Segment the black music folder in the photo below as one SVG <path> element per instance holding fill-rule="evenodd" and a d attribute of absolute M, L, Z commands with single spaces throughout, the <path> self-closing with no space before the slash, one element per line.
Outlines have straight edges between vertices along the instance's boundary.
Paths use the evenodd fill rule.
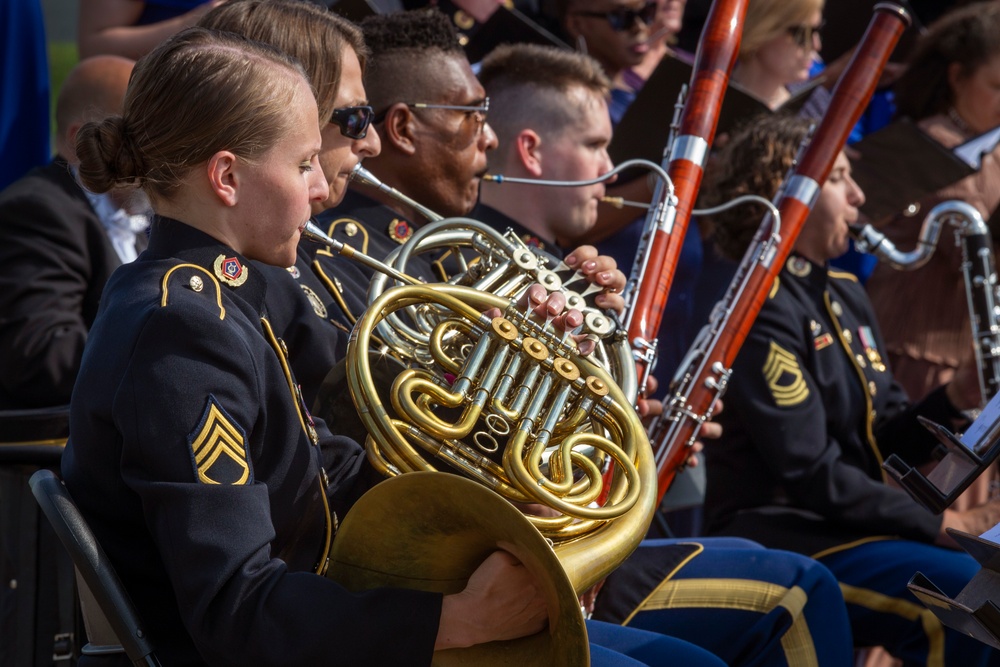
<path fill-rule="evenodd" d="M 467 32 L 468 41 L 463 45 L 470 63 L 477 63 L 498 46 L 502 44 L 527 43 L 549 46 L 571 50 L 567 44 L 554 34 L 514 7 L 501 5 L 485 23 L 480 24 Z"/>
<path fill-rule="evenodd" d="M 644 159 L 661 164 L 678 95 L 684 85 L 689 85 L 692 77 L 693 58 L 684 54 L 671 54 L 662 60 L 629 107 L 616 128 L 609 150 L 613 162 L 617 164 L 629 159 Z M 817 77 L 794 91 L 791 98 L 775 111 L 730 81 L 720 110 L 716 134 L 728 133 L 759 115 L 782 112 L 796 113 L 805 103 L 821 80 Z"/>
<path fill-rule="evenodd" d="M 852 160 L 852 175 L 865 193 L 866 201 L 861 210 L 870 220 L 877 221 L 904 211 L 929 195 L 974 173 L 976 169 L 953 150 L 947 149 L 921 130 L 910 119 L 902 118 L 866 136 L 851 147 L 858 156 Z M 916 216 L 920 212 L 911 208 L 911 212 Z"/>

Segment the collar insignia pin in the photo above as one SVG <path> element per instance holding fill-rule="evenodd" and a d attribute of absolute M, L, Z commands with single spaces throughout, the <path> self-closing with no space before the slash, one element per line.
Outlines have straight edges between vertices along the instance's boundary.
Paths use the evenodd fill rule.
<path fill-rule="evenodd" d="M 808 261 L 801 257 L 790 257 L 785 266 L 792 275 L 802 278 L 808 276 L 811 271 L 811 265 Z"/>
<path fill-rule="evenodd" d="M 224 255 L 219 255 L 216 259 L 213 265 L 215 275 L 223 282 L 233 287 L 237 287 L 242 285 L 246 282 L 249 273 L 248 267 L 244 267 L 236 257 L 227 257 Z"/>
<path fill-rule="evenodd" d="M 401 244 L 405 243 L 412 235 L 412 229 L 407 221 L 396 218 L 394 218 L 390 224 L 388 231 L 389 235 L 396 243 Z"/>

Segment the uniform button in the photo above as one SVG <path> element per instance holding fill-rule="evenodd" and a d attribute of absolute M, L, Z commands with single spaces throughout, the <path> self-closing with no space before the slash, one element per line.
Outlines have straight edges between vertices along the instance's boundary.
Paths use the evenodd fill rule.
<path fill-rule="evenodd" d="M 877 411 L 873 409 L 870 413 L 870 417 L 873 422 L 875 420 L 877 415 Z"/>
<path fill-rule="evenodd" d="M 835 315 L 841 316 L 843 311 L 840 303 L 835 301 L 831 303 L 831 308 Z"/>
<path fill-rule="evenodd" d="M 866 362 L 864 356 L 860 354 L 856 354 L 856 360 L 859 366 L 863 368 L 866 367 Z"/>
<path fill-rule="evenodd" d="M 843 332 L 843 336 L 844 340 L 848 343 L 852 343 L 853 337 L 851 333 L 848 329 L 844 329 Z"/>
<path fill-rule="evenodd" d="M 876 385 L 874 381 L 869 381 L 869 390 L 872 397 L 876 396 L 877 390 L 877 389 Z"/>
<path fill-rule="evenodd" d="M 350 237 L 355 236 L 358 232 L 357 225 L 353 222 L 349 222 L 345 227 L 345 234 Z"/>
<path fill-rule="evenodd" d="M 198 276 L 192 276 L 189 281 L 189 284 L 192 290 L 196 292 L 202 292 L 204 285 L 203 280 Z"/>
<path fill-rule="evenodd" d="M 279 346 L 283 354 L 287 357 L 288 355 L 288 350 L 287 345 L 284 340 L 279 338 L 278 340 Z"/>
<path fill-rule="evenodd" d="M 333 279 L 334 284 L 338 292 L 343 292 L 343 286 L 341 282 L 338 278 L 334 276 Z"/>

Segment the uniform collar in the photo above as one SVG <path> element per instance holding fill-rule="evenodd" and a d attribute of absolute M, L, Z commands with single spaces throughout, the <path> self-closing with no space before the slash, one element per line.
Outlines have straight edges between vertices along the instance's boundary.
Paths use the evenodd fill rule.
<path fill-rule="evenodd" d="M 821 293 L 826 290 L 829 278 L 827 265 L 814 263 L 798 253 L 792 252 L 787 258 L 782 271 L 782 280 L 787 280 L 799 284 L 808 289 L 817 291 Z"/>
<path fill-rule="evenodd" d="M 237 295 L 253 307 L 256 312 L 262 312 L 266 290 L 266 281 L 261 272 L 239 253 L 207 234 L 183 222 L 162 216 L 155 216 L 151 225 L 148 249 L 143 258 L 150 260 L 173 258 L 197 265 L 216 276 L 220 283 L 229 288 L 231 294 Z"/>
<path fill-rule="evenodd" d="M 377 233 L 399 244 L 407 239 L 415 227 L 413 222 L 400 215 L 390 207 L 374 199 L 349 188 L 340 204 L 315 216 L 321 227 L 327 228 L 333 221 L 343 217 L 350 217 L 362 222 L 370 233 Z M 403 239 L 397 238 L 400 225 L 410 231 L 402 233 Z"/>
<path fill-rule="evenodd" d="M 540 238 L 537 234 L 526 228 L 518 222 L 504 213 L 480 202 L 469 217 L 478 220 L 503 233 L 508 227 L 525 243 L 534 249 L 539 250 L 552 256 L 558 260 L 562 260 L 564 255 L 563 249 L 553 243 Z"/>

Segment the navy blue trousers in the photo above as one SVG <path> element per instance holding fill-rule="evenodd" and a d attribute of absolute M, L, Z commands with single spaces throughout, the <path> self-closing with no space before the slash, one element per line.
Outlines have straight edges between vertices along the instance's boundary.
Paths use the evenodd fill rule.
<path fill-rule="evenodd" d="M 633 667 L 645 665 L 649 667 L 726 667 L 724 662 L 710 652 L 682 640 L 660 634 L 597 621 L 587 621 L 588 634 L 591 644 L 591 665 L 595 667 Z"/>
<path fill-rule="evenodd" d="M 850 623 L 838 582 L 828 569 L 811 558 L 789 552 L 767 549 L 752 541 L 736 538 L 702 538 L 682 540 L 648 540 L 639 547 L 639 558 L 659 554 L 672 561 L 672 570 L 654 581 L 640 577 L 612 579 L 605 585 L 620 589 L 603 591 L 599 595 L 638 594 L 628 606 L 634 611 L 616 622 L 682 639 L 712 652 L 730 666 L 763 667 L 798 667 L 811 664 L 823 667 L 849 667 L 854 659 Z M 677 547 L 689 545 L 687 555 L 677 562 Z M 622 591 L 632 585 L 637 591 Z"/>
<path fill-rule="evenodd" d="M 907 583 L 918 570 L 950 597 L 955 597 L 981 568 L 969 554 L 923 543 L 894 539 L 865 542 L 818 557 L 834 574 L 841 583 L 857 646 L 882 646 L 906 665 L 925 665 L 937 667 L 977 667 L 1000 664 L 1000 654 L 984 644 L 946 627 L 908 591 Z"/>

